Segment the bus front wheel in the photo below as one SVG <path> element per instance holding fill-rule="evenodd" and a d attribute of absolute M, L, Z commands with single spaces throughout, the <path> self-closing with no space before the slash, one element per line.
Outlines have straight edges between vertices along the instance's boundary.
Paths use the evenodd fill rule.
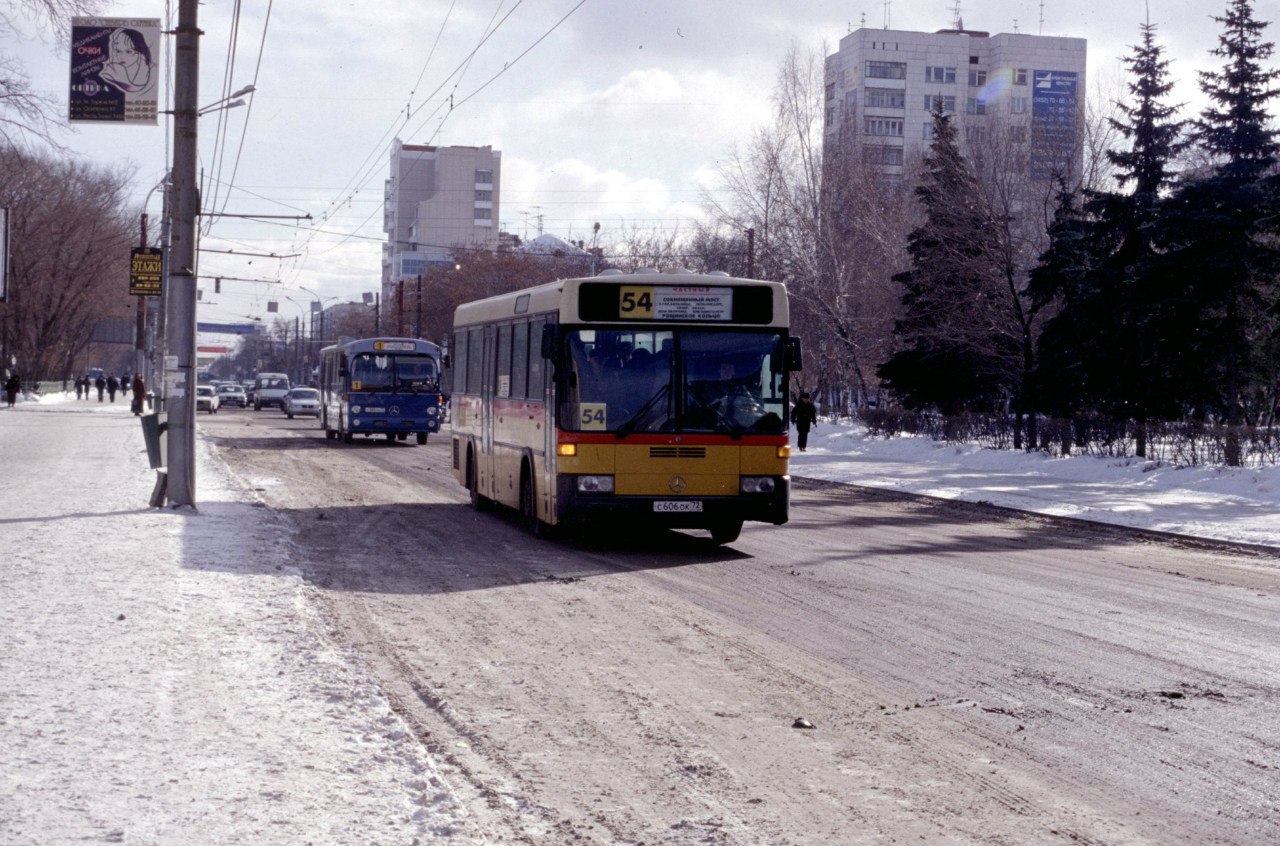
<path fill-rule="evenodd" d="M 714 542 L 719 545 L 729 544 L 737 540 L 740 534 L 743 524 L 742 519 L 732 519 L 720 522 L 714 525 L 710 529 L 711 538 Z"/>
<path fill-rule="evenodd" d="M 525 529 L 535 538 L 547 538 L 551 528 L 537 517 L 537 504 L 532 479 L 530 474 L 527 470 L 521 473 L 520 492 L 520 509 L 521 521 Z"/>
<path fill-rule="evenodd" d="M 469 457 L 467 479 L 467 485 L 469 492 L 471 506 L 474 510 L 482 512 L 488 510 L 489 500 L 479 493 L 477 477 L 474 461 Z"/>
<path fill-rule="evenodd" d="M 419 445 L 424 445 L 427 443 L 428 437 L 427 433 L 423 432 L 417 432 L 416 435 L 416 443 Z"/>

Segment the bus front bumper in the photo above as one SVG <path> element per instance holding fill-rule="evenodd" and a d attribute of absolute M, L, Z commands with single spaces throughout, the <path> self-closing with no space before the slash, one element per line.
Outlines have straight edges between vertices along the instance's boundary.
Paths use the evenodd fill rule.
<path fill-rule="evenodd" d="M 781 525 L 788 521 L 790 487 L 790 476 L 776 477 L 777 485 L 773 491 L 735 496 L 647 496 L 580 493 L 577 488 L 577 475 L 564 475 L 557 480 L 557 517 L 559 523 L 622 522 L 626 524 L 647 524 L 673 528 L 688 528 L 703 529 L 730 521 L 760 522 Z"/>

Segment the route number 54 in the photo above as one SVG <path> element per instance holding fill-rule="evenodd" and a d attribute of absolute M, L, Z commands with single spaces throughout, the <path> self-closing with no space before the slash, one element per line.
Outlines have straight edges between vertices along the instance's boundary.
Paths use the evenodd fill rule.
<path fill-rule="evenodd" d="M 651 319 L 653 315 L 654 304 L 652 287 L 621 287 L 620 291 L 619 312 L 621 318 L 642 319 Z"/>

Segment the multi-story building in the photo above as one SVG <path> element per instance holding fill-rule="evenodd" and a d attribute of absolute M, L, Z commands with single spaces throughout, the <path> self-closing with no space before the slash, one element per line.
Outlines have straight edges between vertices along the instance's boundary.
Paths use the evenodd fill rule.
<path fill-rule="evenodd" d="M 842 38 L 837 52 L 827 57 L 825 69 L 825 130 L 828 147 L 838 139 L 854 146 L 868 165 L 885 174 L 900 175 L 925 153 L 933 136 L 933 111 L 937 107 L 954 116 L 962 146 L 968 153 L 1000 151 L 1010 163 L 1037 181 L 1051 180 L 1056 172 L 1070 179 L 1079 177 L 1082 165 L 1086 46 L 1085 39 L 950 29 L 932 33 L 860 28 Z"/>
<path fill-rule="evenodd" d="M 496 248 L 499 234 L 500 152 L 488 147 L 442 147 L 406 144 L 396 138 L 390 150 L 390 174 L 385 186 L 384 231 L 387 235 L 382 257 L 382 303 L 389 303 L 393 286 L 402 281 L 415 278 L 428 266 L 450 264 L 455 247 Z"/>

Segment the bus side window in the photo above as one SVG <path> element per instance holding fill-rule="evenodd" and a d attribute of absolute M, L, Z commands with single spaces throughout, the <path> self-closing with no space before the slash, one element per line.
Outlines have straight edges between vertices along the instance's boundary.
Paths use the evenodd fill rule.
<path fill-rule="evenodd" d="M 536 401 L 543 401 L 545 394 L 545 369 L 548 365 L 548 360 L 539 355 L 530 354 L 529 359 L 528 397 Z M 536 319 L 531 322 L 529 333 L 531 344 L 539 344 L 538 351 L 540 353 L 545 319 Z"/>
<path fill-rule="evenodd" d="M 495 383 L 494 397 L 511 397 L 512 349 L 512 325 L 505 324 L 498 327 L 497 350 L 497 379 Z"/>
<path fill-rule="evenodd" d="M 515 398 L 526 398 L 528 385 L 529 339 L 529 324 L 526 320 L 515 324 L 513 329 L 511 373 L 511 396 Z"/>
<path fill-rule="evenodd" d="M 451 392 L 466 392 L 466 378 L 468 357 L 467 340 L 467 330 L 458 330 L 455 334 L 452 349 L 451 361 L 446 365 L 449 369 L 449 374 L 452 379 Z"/>
<path fill-rule="evenodd" d="M 466 373 L 466 393 L 477 394 L 482 393 L 484 334 L 483 327 L 475 327 L 468 332 L 468 365 Z"/>

